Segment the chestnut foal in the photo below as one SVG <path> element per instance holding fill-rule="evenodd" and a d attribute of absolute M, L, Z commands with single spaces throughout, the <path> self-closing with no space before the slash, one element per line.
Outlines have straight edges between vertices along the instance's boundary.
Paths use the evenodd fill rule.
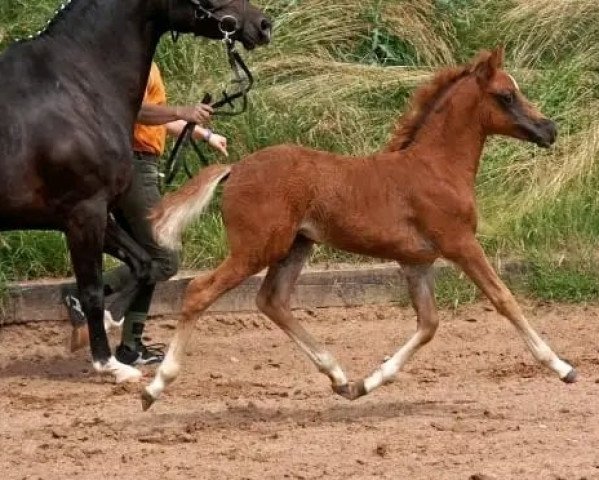
<path fill-rule="evenodd" d="M 269 268 L 257 298 L 258 307 L 305 352 L 321 372 L 329 376 L 334 392 L 353 400 L 390 381 L 418 349 L 431 340 L 438 326 L 431 264 L 442 256 L 461 268 L 515 327 L 537 360 L 554 371 L 566 383 L 574 382 L 576 373 L 572 366 L 560 359 L 531 327 L 513 296 L 494 271 L 475 236 L 477 218 L 474 183 L 485 140 L 491 134 L 505 135 L 548 147 L 556 141 L 556 126 L 526 100 L 512 77 L 502 70 L 503 49 L 482 53 L 468 66 L 443 70 L 414 94 L 409 112 L 398 123 L 392 140 L 384 152 L 367 157 L 353 158 L 288 145 L 269 147 L 251 155 L 236 165 L 210 166 L 176 192 L 165 198 L 154 213 L 156 235 L 165 246 L 179 247 L 182 228 L 207 206 L 218 184 L 227 180 L 223 193 L 222 212 L 231 253 L 212 274 L 192 280 L 186 292 L 182 314 L 171 346 L 152 383 L 143 392 L 143 407 L 147 410 L 178 374 L 196 318 L 220 296 L 265 267 Z M 397 261 L 403 266 L 417 318 L 417 330 L 407 343 L 365 379 L 350 383 L 336 359 L 299 324 L 290 311 L 290 294 L 314 243 L 325 243 L 344 250 Z"/>

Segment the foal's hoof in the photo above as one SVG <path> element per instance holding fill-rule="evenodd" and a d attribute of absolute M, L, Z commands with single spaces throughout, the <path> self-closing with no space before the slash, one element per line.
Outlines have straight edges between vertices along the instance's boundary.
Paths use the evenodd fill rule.
<path fill-rule="evenodd" d="M 343 397 L 349 400 L 354 400 L 362 396 L 366 395 L 366 391 L 363 380 L 356 382 L 350 382 L 346 384 L 339 386 L 333 385 L 332 387 L 334 392 Z"/>
<path fill-rule="evenodd" d="M 577 379 L 577 373 L 576 371 L 573 367 L 568 374 L 564 377 L 560 379 L 567 384 L 575 383 Z"/>
<path fill-rule="evenodd" d="M 142 392 L 141 395 L 142 407 L 143 411 L 147 411 L 153 404 L 156 400 L 148 390 L 146 387 Z"/>

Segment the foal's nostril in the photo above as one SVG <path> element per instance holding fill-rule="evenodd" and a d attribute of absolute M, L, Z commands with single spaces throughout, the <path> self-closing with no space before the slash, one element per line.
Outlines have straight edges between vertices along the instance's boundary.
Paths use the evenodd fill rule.
<path fill-rule="evenodd" d="M 546 146 L 552 145 L 556 141 L 558 132 L 557 131 L 557 126 L 555 122 L 549 119 L 544 118 L 536 122 L 536 129 L 539 135 L 541 135 Z"/>

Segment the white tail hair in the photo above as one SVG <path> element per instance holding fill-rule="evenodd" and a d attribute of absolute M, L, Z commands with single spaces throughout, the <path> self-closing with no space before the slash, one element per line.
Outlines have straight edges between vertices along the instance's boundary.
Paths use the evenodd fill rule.
<path fill-rule="evenodd" d="M 153 226 L 155 239 L 160 245 L 172 249 L 180 249 L 182 233 L 184 229 L 192 220 L 203 212 L 214 195 L 215 190 L 219 183 L 229 175 L 232 167 L 224 165 L 214 165 L 206 168 L 177 191 L 166 196 L 153 210 L 150 216 Z"/>

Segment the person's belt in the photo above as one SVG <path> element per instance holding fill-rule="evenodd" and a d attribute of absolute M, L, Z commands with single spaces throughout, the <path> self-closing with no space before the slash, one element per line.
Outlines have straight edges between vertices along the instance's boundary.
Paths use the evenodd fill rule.
<path fill-rule="evenodd" d="M 142 159 L 151 160 L 157 163 L 158 163 L 158 161 L 160 156 L 154 153 L 141 151 L 134 151 L 134 156 L 139 159 Z"/>

